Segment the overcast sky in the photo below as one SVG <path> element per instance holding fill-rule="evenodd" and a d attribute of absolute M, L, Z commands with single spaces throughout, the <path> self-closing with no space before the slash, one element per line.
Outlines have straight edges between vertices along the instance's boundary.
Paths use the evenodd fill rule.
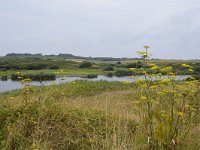
<path fill-rule="evenodd" d="M 137 57 L 136 51 L 140 50 L 143 45 L 151 45 L 150 50 L 154 58 L 159 58 L 196 59 L 200 59 L 200 0 L 113 0 L 0 0 L 0 55 L 4 55 L 7 53 L 39 53 L 48 54 L 69 53 L 81 56 L 96 56 L 129 57 Z"/>

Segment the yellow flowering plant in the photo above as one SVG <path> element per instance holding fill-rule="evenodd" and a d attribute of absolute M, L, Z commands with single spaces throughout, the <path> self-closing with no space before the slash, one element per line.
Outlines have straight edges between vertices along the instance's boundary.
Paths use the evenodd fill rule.
<path fill-rule="evenodd" d="M 144 72 L 145 80 L 139 80 L 134 83 L 138 86 L 140 92 L 136 93 L 138 98 L 135 101 L 134 105 L 137 105 L 137 112 L 140 116 L 141 121 L 141 125 L 144 131 L 146 142 L 148 149 L 172 149 L 177 147 L 181 145 L 181 141 L 183 143 L 186 137 L 189 132 L 192 122 L 199 111 L 199 108 L 198 108 L 200 100 L 197 96 L 193 95 L 199 95 L 199 86 L 197 86 L 199 83 L 193 79 L 192 81 L 186 81 L 191 84 L 185 84 L 185 82 L 179 82 L 175 81 L 176 77 L 176 74 L 171 66 L 165 66 L 161 67 L 155 64 L 149 62 L 149 56 L 147 50 L 149 47 L 144 46 L 146 51 L 138 52 L 139 55 L 143 62 L 149 68 L 143 68 Z M 182 67 L 189 69 L 192 69 L 192 67 L 186 64 L 182 64 Z M 189 90 L 196 85 L 197 90 L 193 91 Z M 166 74 L 165 78 L 161 77 Z M 132 71 L 136 71 L 135 69 L 131 69 Z"/>

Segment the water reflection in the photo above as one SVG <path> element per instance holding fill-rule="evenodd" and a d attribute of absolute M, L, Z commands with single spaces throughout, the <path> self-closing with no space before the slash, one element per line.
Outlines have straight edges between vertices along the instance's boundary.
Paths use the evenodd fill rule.
<path fill-rule="evenodd" d="M 55 81 L 53 81 L 55 84 L 59 84 L 67 82 L 69 82 L 77 80 L 81 80 L 96 81 L 104 80 L 107 81 L 118 81 L 122 82 L 123 81 L 127 81 L 134 82 L 136 80 L 140 79 L 144 79 L 144 76 L 137 76 L 133 78 L 134 77 L 129 76 L 121 77 L 117 77 L 115 76 L 111 77 L 100 75 L 97 78 L 89 79 L 78 77 L 65 77 L 61 76 L 57 77 Z M 4 81 L 0 80 L 0 92 L 4 92 L 16 89 L 20 89 L 23 88 L 23 87 L 19 81 L 13 81 L 10 79 L 6 80 L 8 81 Z M 30 85 L 34 86 L 38 86 L 42 85 L 47 86 L 52 84 L 52 81 L 46 81 L 41 82 L 41 83 L 37 81 L 34 81 L 30 83 L 32 84 Z M 186 76 L 178 76 L 177 75 L 176 80 L 183 80 L 189 77 L 190 76 L 184 75 Z M 166 78 L 166 76 L 161 76 L 163 77 L 158 77 L 161 78 Z"/>

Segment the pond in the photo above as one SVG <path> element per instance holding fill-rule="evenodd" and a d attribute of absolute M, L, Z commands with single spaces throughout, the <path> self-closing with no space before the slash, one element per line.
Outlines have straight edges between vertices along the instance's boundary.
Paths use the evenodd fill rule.
<path fill-rule="evenodd" d="M 88 79 L 89 78 L 75 77 L 71 77 L 57 76 L 55 81 L 44 81 L 40 83 L 41 82 L 35 81 L 31 82 L 31 86 L 41 86 L 39 85 L 47 86 L 52 84 L 52 82 L 55 82 L 57 84 L 66 83 L 64 82 L 69 82 L 77 80 L 81 80 L 96 81 L 102 81 L 100 80 L 107 81 L 121 81 L 119 82 L 127 81 L 134 82 L 136 80 L 141 79 L 145 79 L 145 77 L 143 76 L 138 76 L 134 77 L 134 78 L 130 76 L 118 77 L 114 76 L 110 77 L 102 75 L 100 75 L 96 78 Z M 0 92 L 4 92 L 23 88 L 23 87 L 19 81 L 12 81 L 9 77 L 7 81 L 4 81 L 0 80 Z M 176 80 L 183 80 L 189 77 L 188 75 L 183 75 L 185 76 L 178 76 L 177 75 Z M 162 76 L 161 78 L 166 78 L 166 76 Z"/>

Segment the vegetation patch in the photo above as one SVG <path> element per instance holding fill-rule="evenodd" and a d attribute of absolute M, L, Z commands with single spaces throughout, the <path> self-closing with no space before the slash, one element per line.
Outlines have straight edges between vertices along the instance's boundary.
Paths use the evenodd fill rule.
<path fill-rule="evenodd" d="M 16 81 L 24 79 L 30 79 L 34 81 L 38 81 L 51 80 L 55 80 L 56 79 L 56 75 L 54 74 L 49 74 L 51 73 L 47 74 L 46 74 L 40 73 L 42 74 L 12 74 L 11 76 L 11 80 Z"/>

